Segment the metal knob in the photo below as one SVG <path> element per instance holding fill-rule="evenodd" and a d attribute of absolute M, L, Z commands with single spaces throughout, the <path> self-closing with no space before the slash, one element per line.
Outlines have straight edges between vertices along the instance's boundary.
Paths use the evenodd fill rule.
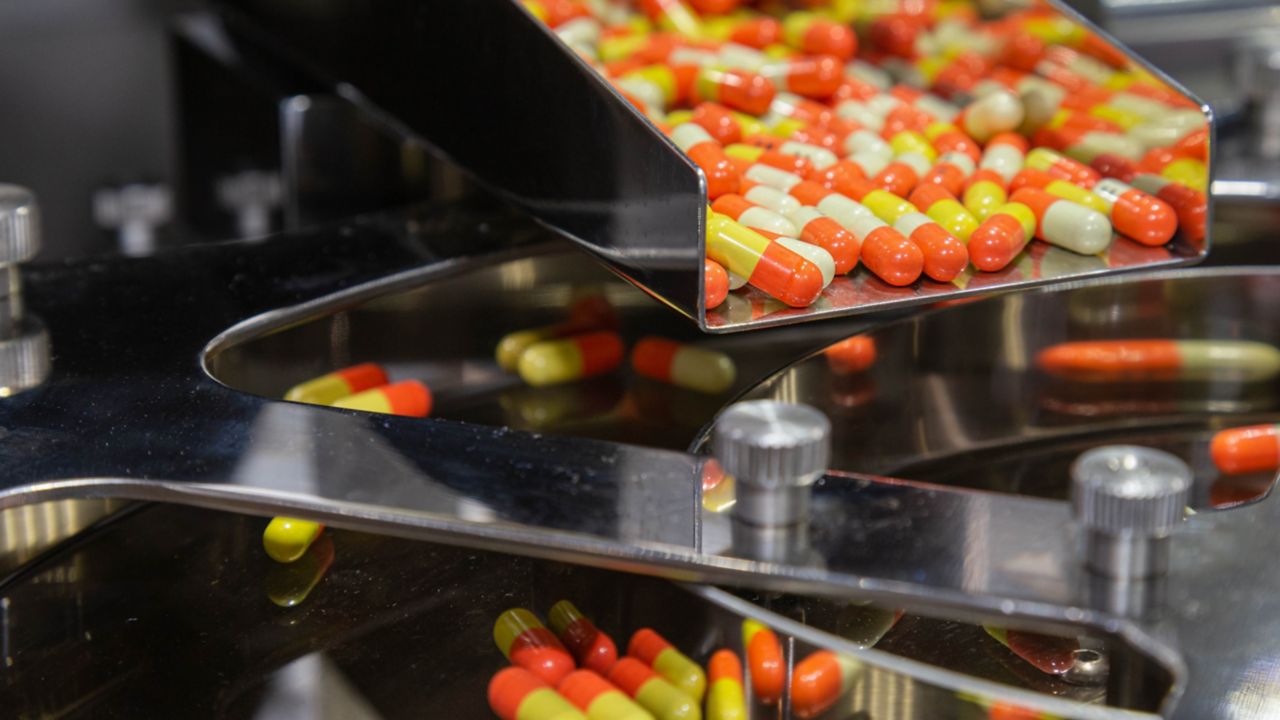
<path fill-rule="evenodd" d="M 40 215 L 35 196 L 30 190 L 20 186 L 9 184 L 0 184 L 0 265 L 10 265 L 22 262 L 31 258 L 38 252 L 40 244 Z"/>
<path fill-rule="evenodd" d="M 767 526 L 788 525 L 806 520 L 808 515 L 810 486 L 827 471 L 830 454 L 830 423 L 822 413 L 809 406 L 762 400 L 737 403 L 723 413 L 716 423 L 712 450 L 725 472 L 735 478 L 738 496 L 734 508 L 735 517 L 748 523 Z"/>
<path fill-rule="evenodd" d="M 1085 560 L 1089 568 L 1105 576 L 1118 579 L 1139 579 L 1162 574 L 1167 570 L 1169 537 L 1182 519 L 1192 482 L 1192 472 L 1181 459 L 1166 452 L 1138 446 L 1106 446 L 1083 453 L 1072 466 L 1072 499 L 1075 515 L 1085 532 L 1084 542 Z"/>

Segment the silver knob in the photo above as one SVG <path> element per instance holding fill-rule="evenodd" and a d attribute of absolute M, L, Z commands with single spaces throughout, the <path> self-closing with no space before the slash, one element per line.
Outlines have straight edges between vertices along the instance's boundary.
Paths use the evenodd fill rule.
<path fill-rule="evenodd" d="M 1138 446 L 1106 446 L 1091 450 L 1080 456 L 1072 466 L 1072 502 L 1076 518 L 1084 530 L 1085 561 L 1089 568 L 1105 576 L 1118 579 L 1139 579 L 1161 574 L 1167 570 L 1169 537 L 1181 521 L 1192 483 L 1192 473 L 1184 461 L 1166 452 Z"/>
<path fill-rule="evenodd" d="M 11 265 L 25 261 L 33 257 L 40 249 L 40 215 L 35 196 L 31 191 L 21 186 L 9 184 L 0 184 L 0 265 Z"/>
<path fill-rule="evenodd" d="M 762 400 L 738 403 L 726 410 L 716 422 L 712 451 L 726 473 L 734 477 L 738 492 L 733 514 L 739 519 L 756 525 L 788 525 L 808 519 L 810 486 L 828 469 L 830 454 L 830 421 L 821 413 L 810 406 Z"/>

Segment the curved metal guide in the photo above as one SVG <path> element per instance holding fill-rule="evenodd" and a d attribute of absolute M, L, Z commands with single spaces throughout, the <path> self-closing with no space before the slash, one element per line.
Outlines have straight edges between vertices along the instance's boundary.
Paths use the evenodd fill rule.
<path fill-rule="evenodd" d="M 711 332 L 730 332 L 923 305 L 943 300 L 1085 278 L 1194 263 L 1207 255 L 1208 239 L 1181 233 L 1166 246 L 1148 247 L 1118 236 L 1108 251 L 1089 257 L 1036 241 L 1004 269 L 990 274 L 968 271 L 947 284 L 924 279 L 906 287 L 891 287 L 862 268 L 835 280 L 809 308 L 789 308 L 752 288 L 730 294 L 729 301 L 707 313 L 702 304 L 706 195 L 704 174 L 585 62 L 514 0 L 447 1 L 391 0 L 305 4 L 275 0 L 225 0 L 236 9 L 223 18 L 207 17 L 205 32 L 221 35 L 220 47 L 252 42 L 291 48 L 299 65 L 326 86 L 373 114 L 429 142 L 487 186 L 582 245 L 614 270 Z M 1140 66 L 1120 45 L 1057 0 L 1047 5 Z M 1151 72 L 1174 93 L 1191 96 L 1157 71 Z M 1195 100 L 1210 120 L 1209 107 Z"/>

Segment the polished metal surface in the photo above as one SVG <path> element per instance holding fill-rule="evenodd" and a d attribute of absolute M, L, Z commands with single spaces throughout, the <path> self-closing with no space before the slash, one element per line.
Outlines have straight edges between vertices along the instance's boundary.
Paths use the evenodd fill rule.
<path fill-rule="evenodd" d="M 35 195 L 27 188 L 10 184 L 0 184 L 0 265 L 9 265 L 30 259 L 40 250 L 40 214 Z"/>
<path fill-rule="evenodd" d="M 1106 576 L 1121 579 L 1140 579 L 1163 574 L 1168 565 L 1168 539 L 1182 520 L 1193 479 L 1190 469 L 1182 459 L 1165 452 L 1136 446 L 1103 446 L 1086 452 L 1072 466 L 1072 503 L 1075 516 L 1084 533 L 1083 541 L 1086 565 L 1091 569 Z"/>
<path fill-rule="evenodd" d="M 724 472 L 736 480 L 735 519 L 749 524 L 763 526 L 785 526 L 807 521 L 810 509 L 810 487 L 829 467 L 831 422 L 823 415 L 810 407 L 769 401 L 750 401 L 732 405 L 716 419 L 713 452 Z"/>
<path fill-rule="evenodd" d="M 702 295 L 706 194 L 703 174 L 580 58 L 513 0 L 487 0 L 467 3 L 397 0 L 312 6 L 284 0 L 228 0 L 235 12 L 200 19 L 231 38 L 269 36 L 290 51 L 274 61 L 370 114 L 425 140 L 483 183 L 579 243 L 618 272 L 714 334 L 927 305 L 934 302 L 1129 271 L 1158 269 L 1197 262 L 1208 253 L 1208 241 L 1181 234 L 1165 247 L 1147 247 L 1121 237 L 1102 255 L 1084 256 L 1036 242 L 1000 273 L 965 273 L 948 284 L 924 280 L 903 288 L 889 286 L 863 270 L 836 279 L 810 308 L 790 308 L 753 289 L 736 292 L 720 307 L 704 313 Z M 387 67 L 419 67 L 410 81 Z"/>

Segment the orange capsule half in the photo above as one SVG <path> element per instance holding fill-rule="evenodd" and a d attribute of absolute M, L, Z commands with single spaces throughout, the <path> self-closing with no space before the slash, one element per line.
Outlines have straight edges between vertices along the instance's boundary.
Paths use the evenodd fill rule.
<path fill-rule="evenodd" d="M 1267 424 L 1228 429 L 1218 432 L 1213 438 L 1210 446 L 1211 456 L 1215 464 L 1220 471 L 1227 474 L 1240 474 L 1256 472 L 1273 471 L 1280 467 L 1280 425 Z"/>

